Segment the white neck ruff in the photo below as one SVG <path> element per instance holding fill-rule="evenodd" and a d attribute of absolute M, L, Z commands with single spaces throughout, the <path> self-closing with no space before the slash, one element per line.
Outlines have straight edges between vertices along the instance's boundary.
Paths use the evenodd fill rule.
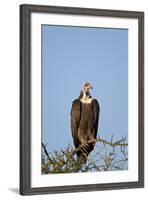
<path fill-rule="evenodd" d="M 83 92 L 83 95 L 81 99 L 80 100 L 82 103 L 89 104 L 92 102 L 93 98 L 91 98 L 87 95 L 85 94 L 87 93 Z"/>

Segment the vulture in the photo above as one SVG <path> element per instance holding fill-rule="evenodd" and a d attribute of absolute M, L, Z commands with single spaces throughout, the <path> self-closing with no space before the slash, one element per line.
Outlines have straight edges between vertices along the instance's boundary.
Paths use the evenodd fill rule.
<path fill-rule="evenodd" d="M 99 119 L 100 107 L 98 101 L 90 95 L 90 89 L 94 89 L 93 88 L 89 82 L 85 82 L 82 84 L 82 88 L 79 97 L 72 102 L 71 115 L 71 128 L 72 136 L 75 148 L 76 148 L 77 159 L 85 163 L 89 154 L 94 148 L 94 144 L 93 140 L 97 138 L 98 124 Z M 91 141 L 92 140 L 91 144 L 90 142 L 88 144 L 88 140 Z"/>

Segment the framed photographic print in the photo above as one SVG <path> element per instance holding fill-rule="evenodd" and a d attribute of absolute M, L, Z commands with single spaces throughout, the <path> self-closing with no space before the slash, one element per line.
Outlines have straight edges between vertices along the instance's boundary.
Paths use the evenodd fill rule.
<path fill-rule="evenodd" d="M 144 187 L 144 13 L 137 11 L 108 10 L 70 7 L 62 7 L 39 5 L 31 5 L 25 4 L 20 6 L 20 194 L 24 195 L 69 192 L 93 191 L 100 190 L 114 189 L 137 188 Z"/>

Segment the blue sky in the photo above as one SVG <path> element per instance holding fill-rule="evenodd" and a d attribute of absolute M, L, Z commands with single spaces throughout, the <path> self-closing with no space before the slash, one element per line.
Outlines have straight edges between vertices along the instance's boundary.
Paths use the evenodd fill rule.
<path fill-rule="evenodd" d="M 110 139 L 112 134 L 118 139 L 128 134 L 128 53 L 128 30 L 122 29 L 113 29 L 78 27 L 42 25 L 42 134 L 43 142 L 48 144 L 47 145 L 48 152 L 50 152 L 64 148 L 69 144 L 73 144 L 70 126 L 70 113 L 72 101 L 78 97 L 80 92 L 82 83 L 87 80 L 92 84 L 94 89 L 91 91 L 91 95 L 99 100 L 100 108 L 100 117 L 98 134 L 105 139 Z"/>

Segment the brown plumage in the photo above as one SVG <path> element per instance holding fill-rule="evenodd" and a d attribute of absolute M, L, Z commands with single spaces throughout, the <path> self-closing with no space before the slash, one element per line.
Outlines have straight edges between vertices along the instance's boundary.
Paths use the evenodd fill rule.
<path fill-rule="evenodd" d="M 71 111 L 71 128 L 73 140 L 76 149 L 80 147 L 80 145 L 84 145 L 84 149 L 82 146 L 78 152 L 77 150 L 77 155 L 78 159 L 80 159 L 84 162 L 86 162 L 88 154 L 94 149 L 94 144 L 92 143 L 87 143 L 88 140 L 96 139 L 97 135 L 98 126 L 99 116 L 100 109 L 98 101 L 90 96 L 89 90 L 93 88 L 92 87 L 89 82 L 85 82 L 82 86 L 82 90 L 79 97 L 73 101 Z"/>

